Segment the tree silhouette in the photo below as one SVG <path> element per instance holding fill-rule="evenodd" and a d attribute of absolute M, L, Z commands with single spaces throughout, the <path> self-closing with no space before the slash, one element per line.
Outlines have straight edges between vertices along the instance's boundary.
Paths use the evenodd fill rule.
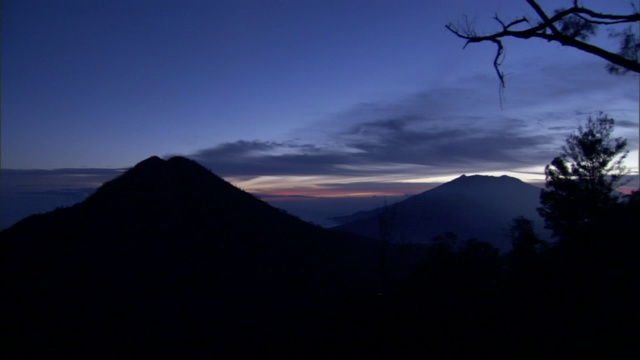
<path fill-rule="evenodd" d="M 535 254 L 537 250 L 537 246 L 543 243 L 535 232 L 533 227 L 533 223 L 530 219 L 520 216 L 513 219 L 511 228 L 509 230 L 509 236 L 510 236 L 513 248 L 512 252 L 526 256 L 529 256 Z"/>
<path fill-rule="evenodd" d="M 612 206 L 618 203 L 619 199 L 614 193 L 614 189 L 622 183 L 627 170 L 622 163 L 628 153 L 626 149 L 627 141 L 621 138 L 610 138 L 614 128 L 614 120 L 601 112 L 596 119 L 589 117 L 585 126 L 580 126 L 577 133 L 571 134 L 567 139 L 561 155 L 553 159 L 550 165 L 545 167 L 546 189 L 541 192 L 541 207 L 537 210 L 545 220 L 546 226 L 552 230 L 555 236 L 562 239 L 573 238 L 580 232 L 593 226 L 594 222 Z"/>
<path fill-rule="evenodd" d="M 507 23 L 495 15 L 494 18 L 500 25 L 503 30 L 487 35 L 478 34 L 467 19 L 463 23 L 456 25 L 449 23 L 446 28 L 460 38 L 466 40 L 465 48 L 470 43 L 491 42 L 497 46 L 497 50 L 493 65 L 503 87 L 505 86 L 504 74 L 500 69 L 503 60 L 504 48 L 502 40 L 509 37 L 524 39 L 538 38 L 552 42 L 557 42 L 564 46 L 572 47 L 599 57 L 608 61 L 607 69 L 613 74 L 624 73 L 629 71 L 640 73 L 640 64 L 638 60 L 638 52 L 640 48 L 640 41 L 633 33 L 630 27 L 622 31 L 609 33 L 611 36 L 620 38 L 620 51 L 615 53 L 588 43 L 589 38 L 594 35 L 599 26 L 610 26 L 622 24 L 631 24 L 640 21 L 640 14 L 636 8 L 634 13 L 623 15 L 597 12 L 579 5 L 577 0 L 573 0 L 573 5 L 566 9 L 557 9 L 550 17 L 535 0 L 526 0 L 540 18 L 536 21 L 523 16 Z M 529 24 L 528 28 L 520 28 L 524 24 Z"/>

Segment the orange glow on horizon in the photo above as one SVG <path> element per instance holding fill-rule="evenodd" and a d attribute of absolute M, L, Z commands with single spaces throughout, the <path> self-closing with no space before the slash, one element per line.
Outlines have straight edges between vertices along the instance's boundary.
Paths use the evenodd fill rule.
<path fill-rule="evenodd" d="M 277 190 L 257 191 L 247 190 L 248 192 L 260 195 L 263 195 L 271 197 L 318 197 L 325 198 L 348 197 L 372 197 L 377 196 L 381 197 L 388 196 L 401 196 L 406 194 L 406 192 L 388 191 L 353 191 L 333 189 L 312 189 L 304 190 Z"/>
<path fill-rule="evenodd" d="M 436 184 L 423 183 L 417 182 L 413 183 L 398 181 L 395 177 L 390 179 L 376 177 L 364 178 L 355 178 L 331 176 L 262 176 L 250 179 L 226 179 L 241 189 L 254 194 L 272 197 L 318 197 L 322 198 L 341 197 L 352 197 L 399 196 L 419 193 L 434 187 Z"/>

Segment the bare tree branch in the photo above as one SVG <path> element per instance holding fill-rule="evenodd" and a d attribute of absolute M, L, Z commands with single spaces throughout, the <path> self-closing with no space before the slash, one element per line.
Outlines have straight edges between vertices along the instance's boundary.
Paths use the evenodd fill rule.
<path fill-rule="evenodd" d="M 602 20 L 595 20 L 587 17 L 582 14 L 576 13 L 575 16 L 587 22 L 598 25 L 613 25 L 618 24 L 627 23 L 630 21 L 624 20 L 612 20 L 608 21 Z"/>
<path fill-rule="evenodd" d="M 551 22 L 549 18 L 539 5 L 534 1 L 532 0 L 527 0 L 527 3 L 535 10 L 538 15 L 542 20 L 544 24 L 548 24 L 548 27 L 554 35 L 558 36 L 562 34 L 561 33 L 556 27 L 553 22 Z"/>
<path fill-rule="evenodd" d="M 501 86 L 505 87 L 504 76 L 500 69 L 504 51 L 502 39 L 508 37 L 524 39 L 537 38 L 546 40 L 550 42 L 557 42 L 564 46 L 572 47 L 592 54 L 606 60 L 610 63 L 608 67 L 617 67 L 640 74 L 640 64 L 637 59 L 623 56 L 626 52 L 615 53 L 595 46 L 586 41 L 590 35 L 595 34 L 595 28 L 599 25 L 605 26 L 619 24 L 640 22 L 640 13 L 634 8 L 637 12 L 626 15 L 609 14 L 601 13 L 579 6 L 576 0 L 573 1 L 573 6 L 567 9 L 558 9 L 553 16 L 548 16 L 535 0 L 526 0 L 540 18 L 541 22 L 524 29 L 518 26 L 525 23 L 532 24 L 525 16 L 507 23 L 495 15 L 494 19 L 500 24 L 503 30 L 487 35 L 478 35 L 469 22 L 459 25 L 447 24 L 446 28 L 460 38 L 466 40 L 464 47 L 472 43 L 493 42 L 497 47 L 493 65 L 499 78 Z"/>

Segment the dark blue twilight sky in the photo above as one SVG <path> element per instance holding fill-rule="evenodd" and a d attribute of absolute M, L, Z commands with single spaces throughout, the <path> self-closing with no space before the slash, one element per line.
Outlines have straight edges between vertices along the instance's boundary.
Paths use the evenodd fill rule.
<path fill-rule="evenodd" d="M 559 152 L 565 137 L 590 115 L 602 110 L 617 120 L 617 135 L 629 138 L 629 164 L 637 174 L 638 76 L 610 76 L 605 70 L 605 62 L 589 54 L 537 40 L 509 40 L 503 68 L 508 77 L 501 108 L 498 82 L 491 64 L 496 49 L 490 44 L 474 44 L 463 50 L 463 42 L 447 31 L 443 25 L 461 20 L 465 13 L 481 32 L 495 30 L 494 12 L 508 20 L 523 14 L 536 18 L 524 0 L 440 0 L 428 1 L 282 0 L 278 1 L 50 0 L 5 0 L 2 5 L 2 101 L 1 166 L 4 180 L 3 195 L 10 191 L 56 191 L 62 189 L 91 188 L 114 175 L 151 155 L 183 155 L 193 158 L 245 190 L 265 194 L 334 195 L 411 194 L 463 174 L 509 174 L 531 182 L 543 180 L 543 167 Z M 584 6 L 610 13 L 633 13 L 629 0 L 583 0 Z M 613 50 L 618 46 L 604 31 L 593 42 Z M 571 1 L 545 0 L 539 2 L 548 12 Z"/>

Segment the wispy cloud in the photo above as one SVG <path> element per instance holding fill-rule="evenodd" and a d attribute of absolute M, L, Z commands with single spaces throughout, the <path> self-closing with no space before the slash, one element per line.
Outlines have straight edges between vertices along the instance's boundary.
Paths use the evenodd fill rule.
<path fill-rule="evenodd" d="M 631 137 L 629 143 L 631 149 L 638 148 L 634 135 L 637 128 L 637 116 L 632 116 L 637 110 L 637 80 L 629 77 L 615 77 L 606 73 L 599 62 L 584 62 L 571 67 L 548 67 L 520 74 L 510 84 L 502 108 L 497 91 L 490 91 L 496 80 L 486 76 L 476 76 L 459 80 L 456 85 L 419 91 L 394 100 L 373 101 L 357 104 L 305 128 L 284 141 L 242 140 L 220 144 L 197 152 L 189 156 L 208 166 L 215 172 L 250 187 L 260 184 L 263 188 L 298 189 L 341 189 L 354 191 L 354 187 L 364 185 L 371 192 L 379 184 L 404 183 L 469 173 L 507 172 L 526 174 L 537 168 L 538 178 L 542 178 L 542 167 L 560 152 L 565 139 L 586 117 L 599 111 L 605 111 L 617 120 L 618 134 Z"/>
<path fill-rule="evenodd" d="M 498 92 L 489 90 L 497 83 L 494 77 L 482 75 L 458 79 L 453 85 L 425 89 L 399 98 L 359 103 L 310 124 L 280 140 L 245 139 L 219 144 L 185 155 L 198 161 L 219 175 L 250 191 L 287 195 L 304 194 L 328 195 L 349 194 L 371 194 L 419 192 L 421 186 L 425 189 L 437 182 L 447 180 L 465 173 L 520 174 L 524 177 L 542 179 L 544 165 L 560 152 L 566 136 L 590 115 L 603 110 L 616 119 L 618 136 L 627 136 L 631 150 L 637 148 L 637 88 L 637 78 L 612 76 L 603 71 L 600 63 L 584 63 L 571 68 L 550 68 L 521 74 L 508 85 L 504 104 L 500 106 Z M 46 172 L 3 172 L 4 187 L 21 184 L 21 191 L 40 191 L 38 184 L 47 184 L 47 188 L 67 189 L 96 187 L 122 170 L 78 169 L 65 169 Z M 584 79 L 587 71 L 592 71 L 591 79 Z"/>
<path fill-rule="evenodd" d="M 267 178 L 273 182 L 280 182 L 281 187 L 290 189 L 296 186 L 309 187 L 313 181 L 322 182 L 318 187 L 355 191 L 353 184 L 377 184 L 383 189 L 383 184 L 405 182 L 418 178 L 504 170 L 531 167 L 549 159 L 555 154 L 545 148 L 552 141 L 551 136 L 522 131 L 523 123 L 516 120 L 487 127 L 471 123 L 468 118 L 460 117 L 458 121 L 422 118 L 405 116 L 357 123 L 332 134 L 333 141 L 324 145 L 293 142 L 240 141 L 222 144 L 196 153 L 190 156 L 222 176 L 235 179 L 250 187 L 258 186 L 258 182 L 253 178 Z"/>
<path fill-rule="evenodd" d="M 43 170 L 23 170 L 3 169 L 0 173 L 1 184 L 0 193 L 5 194 L 26 194 L 47 193 L 51 194 L 58 191 L 64 193 L 76 192 L 83 193 L 91 192 L 105 182 L 121 174 L 126 169 L 112 169 L 84 168 L 82 169 L 65 169 Z"/>

